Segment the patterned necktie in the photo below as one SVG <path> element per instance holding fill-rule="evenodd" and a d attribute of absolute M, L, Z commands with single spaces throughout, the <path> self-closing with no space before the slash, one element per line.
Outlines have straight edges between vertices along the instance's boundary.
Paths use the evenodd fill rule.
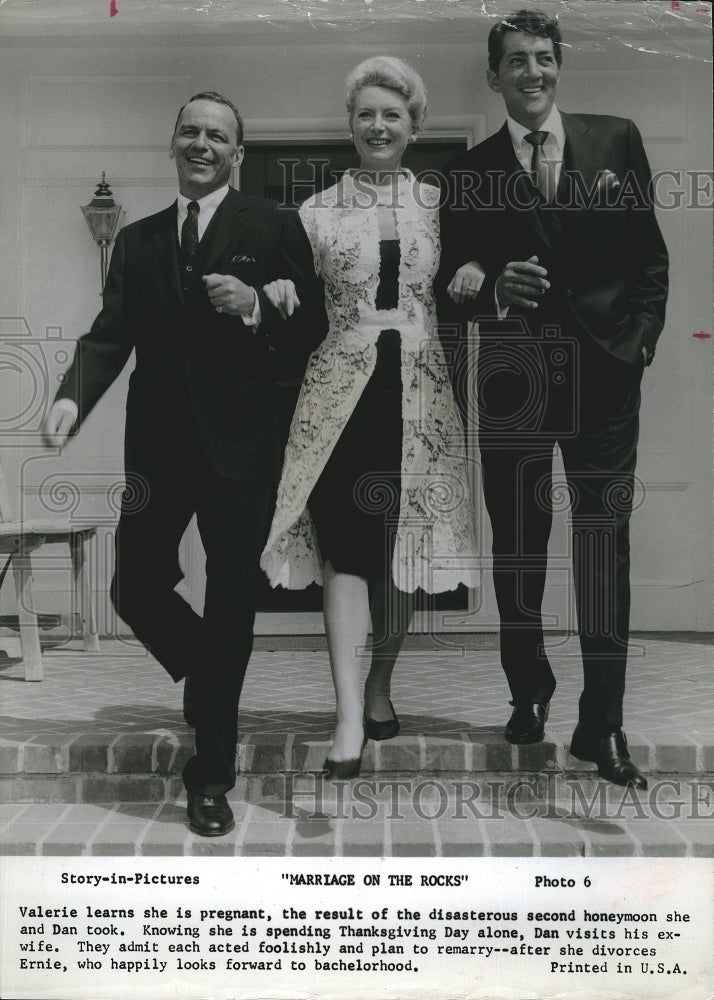
<path fill-rule="evenodd" d="M 198 217 L 200 209 L 200 205 L 195 201 L 190 201 L 187 207 L 188 211 L 182 227 L 181 236 L 181 248 L 183 256 L 188 263 L 192 263 L 196 256 L 199 244 Z"/>
<path fill-rule="evenodd" d="M 554 176 L 552 170 L 553 165 L 542 155 L 543 145 L 550 133 L 546 131 L 537 131 L 526 134 L 524 138 L 533 148 L 531 160 L 531 173 L 533 182 L 543 196 L 546 204 L 550 204 L 554 200 L 555 190 Z"/>

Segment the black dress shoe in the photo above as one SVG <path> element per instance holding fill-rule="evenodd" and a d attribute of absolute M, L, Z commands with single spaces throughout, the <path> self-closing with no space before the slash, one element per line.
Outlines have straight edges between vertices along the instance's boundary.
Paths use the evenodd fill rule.
<path fill-rule="evenodd" d="M 384 721 L 378 721 L 365 716 L 364 720 L 365 732 L 367 738 L 377 741 L 384 741 L 395 737 L 400 732 L 400 724 L 396 713 L 390 699 L 389 705 L 394 717 Z"/>
<path fill-rule="evenodd" d="M 542 741 L 544 737 L 544 726 L 549 714 L 549 702 L 543 703 L 534 702 L 529 704 L 525 703 L 516 703 L 512 714 L 506 726 L 504 734 L 506 740 L 511 743 L 519 745 L 536 743 Z"/>
<path fill-rule="evenodd" d="M 626 737 L 622 729 L 609 733 L 604 737 L 598 738 L 588 734 L 579 724 L 573 734 L 569 752 L 578 759 L 591 761 L 597 764 L 599 775 L 615 784 L 623 786 L 631 785 L 637 789 L 644 790 L 648 788 L 647 780 L 630 759 Z"/>
<path fill-rule="evenodd" d="M 234 827 L 235 823 L 232 811 L 227 802 L 225 795 L 211 796 L 188 792 L 188 804 L 187 809 L 189 821 L 189 826 L 192 832 L 205 836 L 221 836 L 231 831 Z"/>
<path fill-rule="evenodd" d="M 184 678 L 183 701 L 183 713 L 186 724 L 191 727 L 195 727 L 197 714 L 195 701 L 189 675 Z"/>

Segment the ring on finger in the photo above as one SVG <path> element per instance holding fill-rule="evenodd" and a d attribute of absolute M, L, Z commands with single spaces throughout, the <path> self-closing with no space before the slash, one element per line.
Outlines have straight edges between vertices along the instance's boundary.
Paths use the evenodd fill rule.
<path fill-rule="evenodd" d="M 222 313 L 222 305 L 221 307 L 220 305 L 216 307 L 216 309 L 218 313 Z"/>

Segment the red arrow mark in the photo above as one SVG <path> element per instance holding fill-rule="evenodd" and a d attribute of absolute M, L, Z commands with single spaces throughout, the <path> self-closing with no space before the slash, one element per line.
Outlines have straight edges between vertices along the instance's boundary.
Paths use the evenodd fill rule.
<path fill-rule="evenodd" d="M 712 335 L 705 332 L 702 331 L 691 334 L 694 338 L 702 340 L 711 339 Z"/>
<path fill-rule="evenodd" d="M 110 17 L 114 17 L 118 14 L 118 10 L 116 0 L 111 0 L 110 5 Z"/>

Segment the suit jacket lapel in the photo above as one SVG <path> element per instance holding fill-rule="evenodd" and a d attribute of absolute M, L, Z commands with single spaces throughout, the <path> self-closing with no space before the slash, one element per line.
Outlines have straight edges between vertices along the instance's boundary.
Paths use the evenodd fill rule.
<path fill-rule="evenodd" d="M 200 252 L 203 262 L 201 266 L 203 273 L 211 273 L 216 262 L 222 255 L 228 246 L 234 241 L 247 220 L 248 214 L 246 210 L 248 202 L 244 195 L 231 188 L 223 202 L 218 208 L 209 228 L 205 234 L 202 243 L 206 242 L 205 251 L 202 245 Z"/>
<path fill-rule="evenodd" d="M 204 273 L 210 273 L 214 265 L 226 248 L 236 237 L 246 220 L 247 198 L 231 188 L 223 203 L 219 206 L 199 246 L 199 259 L 204 261 L 202 268 Z M 185 302 L 181 286 L 178 253 L 177 218 L 177 207 L 175 202 L 158 216 L 153 239 L 157 254 L 167 287 L 167 301 L 176 308 L 178 315 L 185 309 Z"/>
<path fill-rule="evenodd" d="M 154 234 L 154 242 L 162 269 L 170 292 L 167 296 L 168 302 L 182 307 L 183 297 L 179 275 L 177 228 L 177 212 L 176 201 L 167 209 L 161 213 L 157 221 L 157 228 Z"/>
<path fill-rule="evenodd" d="M 582 191 L 591 191 L 595 176 L 595 151 L 592 137 L 588 128 L 577 116 L 570 114 L 562 114 L 566 143 L 563 168 L 559 190 L 563 192 L 563 199 L 570 210 L 565 213 L 566 217 L 572 228 L 577 228 L 583 220 L 583 212 L 575 209 L 583 209 Z"/>

